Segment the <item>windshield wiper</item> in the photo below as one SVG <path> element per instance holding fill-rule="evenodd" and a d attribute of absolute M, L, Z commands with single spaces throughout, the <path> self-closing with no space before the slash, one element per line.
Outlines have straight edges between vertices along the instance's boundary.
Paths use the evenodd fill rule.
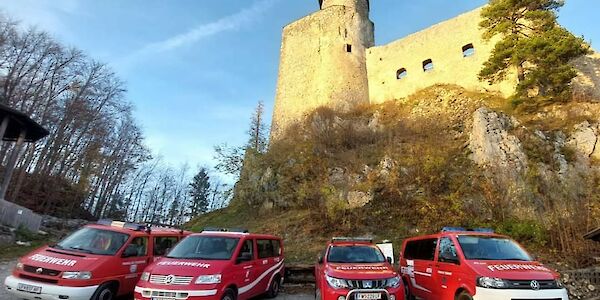
<path fill-rule="evenodd" d="M 69 247 L 69 249 L 70 249 L 83 252 L 92 254 L 94 252 L 92 251 L 91 250 L 78 247 Z"/>

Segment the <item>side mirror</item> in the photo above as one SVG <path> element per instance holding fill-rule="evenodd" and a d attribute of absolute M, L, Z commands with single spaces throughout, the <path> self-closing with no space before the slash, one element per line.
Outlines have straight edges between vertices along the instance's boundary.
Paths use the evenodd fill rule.
<path fill-rule="evenodd" d="M 392 264 L 392 258 L 391 257 L 387 257 L 386 259 L 389 264 Z"/>
<path fill-rule="evenodd" d="M 458 257 L 448 252 L 442 252 L 441 255 L 441 260 L 444 262 L 456 264 L 460 264 L 459 259 Z"/>
<path fill-rule="evenodd" d="M 138 249 L 137 245 L 129 244 L 131 245 L 128 245 L 122 255 L 123 258 L 133 257 L 138 255 Z"/>
<path fill-rule="evenodd" d="M 324 260 L 323 255 L 321 254 L 319 254 L 317 258 L 318 265 L 319 264 L 323 264 Z"/>
<path fill-rule="evenodd" d="M 243 253 L 242 252 L 238 258 L 237 257 L 237 262 L 238 264 L 243 262 L 247 262 L 252 260 L 252 254 L 247 252 Z"/>

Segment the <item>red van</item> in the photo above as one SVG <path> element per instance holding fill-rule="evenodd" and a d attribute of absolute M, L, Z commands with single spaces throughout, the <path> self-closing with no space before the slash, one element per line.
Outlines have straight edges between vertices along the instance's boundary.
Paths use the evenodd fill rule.
<path fill-rule="evenodd" d="M 404 241 L 400 258 L 400 269 L 406 289 L 407 299 L 414 299 L 414 296 L 427 300 L 502 300 L 521 299 L 568 300 L 568 295 L 560 280 L 560 275 L 537 262 L 517 243 L 508 237 L 502 235 L 494 234 L 492 230 L 486 229 L 467 230 L 463 228 L 455 228 L 445 227 L 441 233 L 408 239 Z"/>
<path fill-rule="evenodd" d="M 333 238 L 319 257 L 315 268 L 316 288 L 315 293 L 316 299 L 325 300 L 404 300 L 404 293 L 401 278 L 391 265 L 391 258 L 385 257 L 381 250 L 369 238 Z"/>
<path fill-rule="evenodd" d="M 209 229 L 199 233 L 188 236 L 163 258 L 147 267 L 135 289 L 135 300 L 142 300 L 195 300 L 224 300 L 247 299 L 264 294 L 272 298 L 277 296 L 284 277 L 284 264 L 283 245 L 281 239 L 272 235 L 252 234 L 242 230 Z"/>
<path fill-rule="evenodd" d="M 87 225 L 73 233 L 55 245 L 47 246 L 34 251 L 21 258 L 10 276 L 5 279 L 5 289 L 19 299 L 42 300 L 111 300 L 120 295 L 132 294 L 143 269 L 157 257 L 162 256 L 182 238 L 189 233 L 178 229 L 156 228 L 135 224 L 103 220 L 95 224 Z"/>

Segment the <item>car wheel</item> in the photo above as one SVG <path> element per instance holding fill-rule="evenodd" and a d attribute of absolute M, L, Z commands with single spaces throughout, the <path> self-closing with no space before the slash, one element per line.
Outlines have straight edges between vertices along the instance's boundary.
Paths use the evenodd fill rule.
<path fill-rule="evenodd" d="M 464 291 L 462 292 L 456 296 L 455 300 L 473 300 L 472 296 L 468 293 L 468 292 Z"/>
<path fill-rule="evenodd" d="M 103 284 L 98 288 L 94 294 L 91 299 L 94 300 L 113 300 L 115 297 L 116 292 L 113 284 L 108 283 L 104 283 L 106 284 Z"/>
<path fill-rule="evenodd" d="M 231 289 L 226 289 L 224 294 L 221 300 L 235 300 L 235 296 L 233 290 Z"/>
<path fill-rule="evenodd" d="M 267 293 L 267 297 L 270 298 L 274 298 L 278 296 L 280 288 L 280 281 L 279 276 L 276 276 L 273 280 L 271 284 Z"/>

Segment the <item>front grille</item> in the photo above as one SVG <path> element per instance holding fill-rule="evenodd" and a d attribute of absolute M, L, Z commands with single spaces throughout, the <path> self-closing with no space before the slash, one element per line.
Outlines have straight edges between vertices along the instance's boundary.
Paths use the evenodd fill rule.
<path fill-rule="evenodd" d="M 508 288 L 511 289 L 527 289 L 531 290 L 532 288 L 531 286 L 532 280 L 507 280 Z M 540 290 L 553 289 L 560 289 L 560 288 L 555 280 L 536 280 L 539 284 Z"/>
<path fill-rule="evenodd" d="M 190 284 L 194 277 L 186 276 L 185 276 L 163 275 L 151 275 L 149 282 L 154 284 L 171 285 L 186 285 Z"/>
<path fill-rule="evenodd" d="M 53 276 L 57 276 L 59 275 L 61 271 L 49 269 L 41 268 L 33 266 L 28 265 L 24 265 L 23 269 L 25 272 L 32 273 L 40 275 Z M 37 272 L 40 271 L 42 272 Z"/>
<path fill-rule="evenodd" d="M 383 279 L 385 280 L 346 280 L 347 285 L 352 289 L 381 289 L 386 287 L 387 285 L 387 280 Z"/>
<path fill-rule="evenodd" d="M 159 291 L 155 290 L 151 291 L 147 290 L 143 290 L 145 291 L 142 291 L 142 296 L 146 298 L 150 298 L 154 297 L 161 298 L 168 298 L 183 299 L 187 299 L 189 295 L 187 292 L 183 292 L 163 291 Z"/>
<path fill-rule="evenodd" d="M 42 278 L 40 277 L 31 276 L 23 274 L 20 274 L 19 277 L 24 279 L 34 281 L 48 283 L 53 284 L 57 284 L 58 282 L 58 280 Z"/>

